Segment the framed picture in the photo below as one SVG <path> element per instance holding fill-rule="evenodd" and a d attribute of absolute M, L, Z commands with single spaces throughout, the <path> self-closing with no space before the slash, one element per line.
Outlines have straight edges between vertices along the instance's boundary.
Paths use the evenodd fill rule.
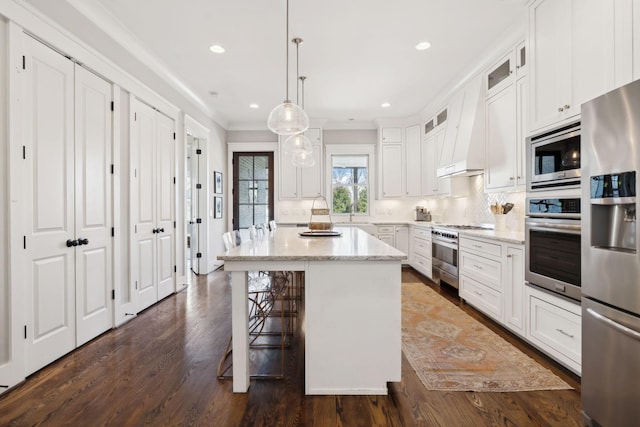
<path fill-rule="evenodd" d="M 214 197 L 214 218 L 222 218 L 223 201 L 222 197 Z"/>
<path fill-rule="evenodd" d="M 214 171 L 214 193 L 217 194 L 222 194 L 223 190 L 222 189 L 222 173 L 220 172 Z"/>

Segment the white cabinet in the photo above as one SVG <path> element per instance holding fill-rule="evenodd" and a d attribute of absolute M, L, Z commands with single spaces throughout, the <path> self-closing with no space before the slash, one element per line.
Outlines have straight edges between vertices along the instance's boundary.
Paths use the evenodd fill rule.
<path fill-rule="evenodd" d="M 322 134 L 321 129 L 317 128 L 310 128 L 305 132 L 305 136 L 311 141 L 312 145 L 315 164 L 311 167 L 300 168 L 292 165 L 292 155 L 285 155 L 282 149 L 284 143 L 288 137 L 281 137 L 279 144 L 279 200 L 295 200 L 313 198 L 322 193 L 322 167 L 323 163 Z"/>
<path fill-rule="evenodd" d="M 525 329 L 525 315 L 524 306 L 525 302 L 524 291 L 524 249 L 520 246 L 507 246 L 506 263 L 506 272 L 504 292 L 505 307 L 504 314 L 505 325 L 521 335 L 524 335 Z"/>
<path fill-rule="evenodd" d="M 392 143 L 396 142 L 397 143 L 402 142 L 402 127 L 386 127 L 381 129 L 381 143 Z"/>
<path fill-rule="evenodd" d="M 537 130 L 571 118 L 579 114 L 581 104 L 618 86 L 628 82 L 630 74 L 632 46 L 628 39 L 631 32 L 629 18 L 632 11 L 628 0 L 538 0 L 529 6 L 529 36 L 531 51 L 531 130 Z"/>
<path fill-rule="evenodd" d="M 394 247 L 407 255 L 409 252 L 409 229 L 407 225 L 386 225 L 377 225 L 376 230 L 376 237 L 380 240 Z M 405 263 L 409 263 L 408 259 L 402 262 Z"/>
<path fill-rule="evenodd" d="M 504 287 L 503 270 L 503 248 L 501 244 L 464 236 L 460 236 L 459 241 L 460 248 L 459 253 L 459 265 L 460 273 L 459 296 L 499 322 L 503 324 L 503 291 Z"/>
<path fill-rule="evenodd" d="M 381 188 L 380 194 L 381 198 L 400 198 L 403 196 L 402 189 L 403 164 L 402 159 L 402 143 L 383 143 L 381 146 Z"/>
<path fill-rule="evenodd" d="M 526 286 L 525 290 L 527 309 L 528 307 L 526 338 L 539 348 L 577 373 L 581 374 L 581 350 L 582 346 L 581 307 L 579 303 L 573 303 L 564 299 L 530 286 Z"/>
<path fill-rule="evenodd" d="M 420 126 L 417 125 L 406 127 L 405 152 L 405 161 L 406 171 L 404 175 L 406 177 L 405 196 L 410 197 L 421 197 L 422 170 L 423 168 L 421 154 L 421 139 Z"/>
<path fill-rule="evenodd" d="M 528 94 L 528 78 L 526 74 L 526 59 L 524 42 L 514 49 L 487 72 L 485 80 L 490 88 L 489 92 L 490 96 L 486 102 L 486 148 L 485 187 L 487 191 L 522 189 L 525 184 L 525 140 Z M 505 64 L 515 68 L 504 76 L 491 76 Z M 502 79 L 491 88 L 491 81 Z"/>
<path fill-rule="evenodd" d="M 409 262 L 412 267 L 419 272 L 429 278 L 432 278 L 432 247 L 431 228 L 416 225 L 412 225 L 410 228 Z"/>

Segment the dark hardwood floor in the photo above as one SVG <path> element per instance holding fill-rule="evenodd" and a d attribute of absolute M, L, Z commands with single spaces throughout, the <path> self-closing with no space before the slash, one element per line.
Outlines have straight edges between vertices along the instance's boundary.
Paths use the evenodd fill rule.
<path fill-rule="evenodd" d="M 0 397 L 0 426 L 61 425 L 84 426 L 196 425 L 205 426 L 571 426 L 582 426 L 579 382 L 577 378 L 466 305 L 465 310 L 567 381 L 576 390 L 505 393 L 444 392 L 427 391 L 403 356 L 402 382 L 390 384 L 389 396 L 305 396 L 303 381 L 303 352 L 300 338 L 287 351 L 286 377 L 282 380 L 252 380 L 249 394 L 233 394 L 231 381 L 216 380 L 216 369 L 230 333 L 230 291 L 225 272 L 217 272 L 199 278 L 187 290 L 170 297 L 143 312 L 130 322 L 97 338 L 31 376 L 23 383 Z M 403 271 L 403 281 L 422 281 L 431 286 L 430 282 L 410 269 Z M 278 367 L 274 351 L 262 351 L 256 357 Z M 459 302 L 455 296 L 444 288 L 441 293 L 454 302 Z"/>

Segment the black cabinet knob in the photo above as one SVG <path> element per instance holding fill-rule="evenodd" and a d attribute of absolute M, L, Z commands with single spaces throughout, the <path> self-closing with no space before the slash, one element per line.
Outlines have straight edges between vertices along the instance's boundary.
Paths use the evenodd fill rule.
<path fill-rule="evenodd" d="M 79 246 L 77 245 L 79 244 L 77 240 L 73 240 L 69 239 L 66 242 L 66 246 L 69 247 Z"/>

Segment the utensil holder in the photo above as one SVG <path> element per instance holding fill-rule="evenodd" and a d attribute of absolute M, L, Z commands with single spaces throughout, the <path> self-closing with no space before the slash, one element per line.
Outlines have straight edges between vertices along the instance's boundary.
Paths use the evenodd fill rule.
<path fill-rule="evenodd" d="M 502 214 L 494 214 L 495 221 L 495 225 L 494 230 L 497 231 L 505 231 L 506 229 L 506 215 Z"/>

